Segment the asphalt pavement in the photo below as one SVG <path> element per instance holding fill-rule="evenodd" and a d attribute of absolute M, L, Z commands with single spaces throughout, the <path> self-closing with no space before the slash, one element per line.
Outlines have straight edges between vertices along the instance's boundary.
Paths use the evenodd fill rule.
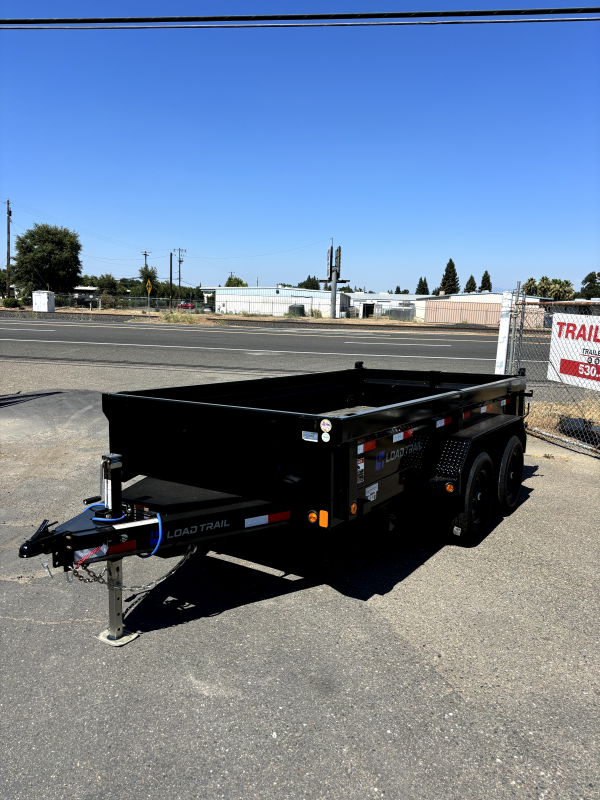
<path fill-rule="evenodd" d="M 28 365 L 27 376 L 13 381 L 10 370 L 4 370 L 4 391 L 35 390 L 39 387 L 84 389 L 147 388 L 154 386 L 271 375 L 347 368 L 359 359 L 370 367 L 408 369 L 433 369 L 460 372 L 494 372 L 497 336 L 494 332 L 425 331 L 420 329 L 376 332 L 344 329 L 280 330 L 226 326 L 170 326 L 154 323 L 101 323 L 41 321 L 16 321 L 0 319 L 0 363 Z"/>
<path fill-rule="evenodd" d="M 109 448 L 99 391 L 38 388 L 37 392 L 3 392 L 0 401 L 0 462 L 3 478 L 0 517 L 1 666 L 2 670 L 0 787 L 8 800 L 198 798 L 301 800 L 383 798 L 410 800 L 514 798 L 588 800 L 600 797 L 598 758 L 598 632 L 597 461 L 530 439 L 520 506 L 510 518 L 496 521 L 488 537 L 473 549 L 447 544 L 422 508 L 404 515 L 392 535 L 370 528 L 355 540 L 338 543 L 269 534 L 233 538 L 198 556 L 149 593 L 126 596 L 125 624 L 142 635 L 124 648 L 111 649 L 94 638 L 107 624 L 107 591 L 101 584 L 67 583 L 58 569 L 49 577 L 38 559 L 18 560 L 18 547 L 43 519 L 66 520 L 80 510 L 82 499 L 97 492 L 99 457 Z M 124 560 L 124 582 L 139 585 L 170 568 L 171 560 Z M 97 374 L 96 367 L 48 363 L 46 379 L 78 384 L 82 374 Z M 10 361 L 10 379 L 25 386 L 31 377 L 33 360 Z M 109 368 L 106 381 L 133 380 L 150 372 Z M 63 328 L 38 334 L 37 347 L 60 357 L 41 337 L 67 338 Z M 227 362 L 222 361 L 202 376 L 227 376 Z M 161 383 L 179 380 L 180 373 L 162 369 Z M 298 357 L 288 356 L 287 370 L 298 368 Z M 70 335 L 83 341 L 91 337 L 76 329 Z M 115 348 L 103 347 L 104 358 L 115 357 Z M 193 332 L 189 342 L 208 341 Z"/>

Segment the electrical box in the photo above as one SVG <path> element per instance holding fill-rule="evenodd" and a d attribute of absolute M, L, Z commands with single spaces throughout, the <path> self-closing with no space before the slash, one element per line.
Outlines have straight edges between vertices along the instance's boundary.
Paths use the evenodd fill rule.
<path fill-rule="evenodd" d="M 32 293 L 33 299 L 33 311 L 42 312 L 55 312 L 55 302 L 54 293 L 50 291 L 35 291 Z"/>

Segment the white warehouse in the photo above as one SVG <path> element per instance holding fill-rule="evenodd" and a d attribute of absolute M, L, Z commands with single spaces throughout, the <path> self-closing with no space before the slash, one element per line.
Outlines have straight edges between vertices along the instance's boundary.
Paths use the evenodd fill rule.
<path fill-rule="evenodd" d="M 204 293 L 215 293 L 215 312 L 221 314 L 254 314 L 280 316 L 290 313 L 291 307 L 302 306 L 304 316 L 311 316 L 316 312 L 323 317 L 330 317 L 331 291 L 300 289 L 280 286 L 278 287 L 201 287 Z M 350 305 L 349 296 L 338 291 L 336 302 L 336 316 L 345 316 Z"/>

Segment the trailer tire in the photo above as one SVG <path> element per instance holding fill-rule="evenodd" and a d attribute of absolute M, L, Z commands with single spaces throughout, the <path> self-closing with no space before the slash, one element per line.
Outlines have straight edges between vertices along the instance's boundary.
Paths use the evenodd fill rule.
<path fill-rule="evenodd" d="M 500 513 L 504 516 L 510 515 L 517 508 L 523 475 L 524 455 L 522 443 L 518 436 L 513 435 L 506 444 L 501 460 L 498 477 L 498 504 Z"/>
<path fill-rule="evenodd" d="M 471 467 L 464 494 L 461 498 L 461 510 L 453 521 L 453 539 L 459 544 L 465 546 L 471 546 L 478 543 L 486 532 L 495 501 L 496 489 L 496 484 L 493 464 L 491 458 L 486 452 L 482 452 L 475 459 Z"/>

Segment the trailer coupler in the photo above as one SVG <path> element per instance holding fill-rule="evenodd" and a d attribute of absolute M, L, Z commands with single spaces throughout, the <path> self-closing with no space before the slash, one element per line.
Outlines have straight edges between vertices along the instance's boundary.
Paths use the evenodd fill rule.
<path fill-rule="evenodd" d="M 56 549 L 58 542 L 62 539 L 62 535 L 48 529 L 52 526 L 58 524 L 57 521 L 51 523 L 45 518 L 32 537 L 22 544 L 19 550 L 19 557 L 24 558 L 31 558 L 39 555 L 52 553 Z"/>

